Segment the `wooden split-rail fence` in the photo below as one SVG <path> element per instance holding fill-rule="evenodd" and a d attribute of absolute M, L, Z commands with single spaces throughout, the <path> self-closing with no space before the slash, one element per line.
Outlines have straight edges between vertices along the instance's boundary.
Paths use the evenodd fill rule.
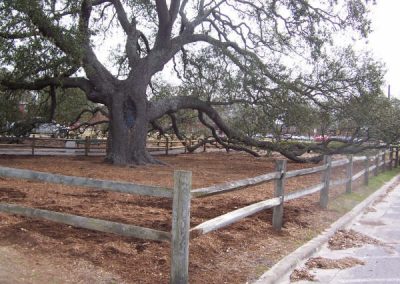
<path fill-rule="evenodd" d="M 86 156 L 100 154 L 105 154 L 107 139 L 102 139 L 92 138 L 88 136 L 83 139 L 74 139 L 52 138 L 37 137 L 34 135 L 31 137 L 25 138 L 23 144 L 0 144 L 0 149 L 15 153 L 17 151 L 24 154 L 39 155 L 44 151 L 51 154 L 64 153 Z M 167 155 L 173 150 L 180 150 L 187 153 L 187 149 L 186 145 L 191 145 L 197 141 L 188 139 L 184 141 L 174 140 L 166 137 L 162 139 L 149 139 L 147 142 L 147 149 L 151 152 L 159 151 L 164 153 Z M 203 151 L 205 151 L 209 145 L 204 144 Z M 26 150 L 23 153 L 22 150 Z"/>
<path fill-rule="evenodd" d="M 51 211 L 27 207 L 14 204 L 0 203 L 0 212 L 53 221 L 59 223 L 67 224 L 72 226 L 137 238 L 171 242 L 171 262 L 170 283 L 188 283 L 189 249 L 190 238 L 198 237 L 229 225 L 249 216 L 266 209 L 273 209 L 272 225 L 275 229 L 280 230 L 283 222 L 284 202 L 303 197 L 320 191 L 319 203 L 322 208 L 326 208 L 329 200 L 329 189 L 334 186 L 345 185 L 347 194 L 352 191 L 352 182 L 362 177 L 365 184 L 368 184 L 369 174 L 377 175 L 379 170 L 390 169 L 399 165 L 398 148 L 396 148 L 395 159 L 393 148 L 389 152 L 389 159 L 387 159 L 388 151 L 380 152 L 373 156 L 349 156 L 345 159 L 332 161 L 330 156 L 325 156 L 323 165 L 299 170 L 286 171 L 286 160 L 278 160 L 274 172 L 247 179 L 192 190 L 192 173 L 187 171 L 174 171 L 174 188 L 168 188 L 88 178 L 77 177 L 4 167 L 0 167 L 0 176 L 23 179 L 36 180 L 51 183 L 88 187 L 100 190 L 131 194 L 135 194 L 168 198 L 172 199 L 173 206 L 172 215 L 172 228 L 170 232 L 162 231 L 143 227 Z M 269 181 L 275 181 L 274 197 L 230 212 L 204 222 L 190 229 L 190 209 L 191 199 L 205 197 L 243 189 Z M 285 181 L 290 178 L 308 175 L 322 172 L 321 182 L 313 186 L 290 193 L 285 193 Z M 331 176 L 331 169 L 340 166 L 346 166 L 346 178 L 333 180 Z M 364 161 L 364 169 L 353 175 L 353 164 L 357 161 Z"/>

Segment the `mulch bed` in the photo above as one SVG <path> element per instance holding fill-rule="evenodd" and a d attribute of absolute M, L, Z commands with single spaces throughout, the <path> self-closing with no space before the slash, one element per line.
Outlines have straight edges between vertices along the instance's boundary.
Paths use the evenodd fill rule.
<path fill-rule="evenodd" d="M 261 212 L 228 227 L 192 240 L 190 244 L 190 283 L 242 283 L 253 280 L 284 256 L 320 232 L 340 216 L 337 212 L 319 209 L 319 194 L 313 195 L 285 203 L 283 229 L 279 232 L 272 230 L 272 209 Z M 25 253 L 28 258 L 45 257 L 71 264 L 78 260 L 86 261 L 114 274 L 128 283 L 169 283 L 170 249 L 169 243 L 142 240 L 111 235 L 38 220 L 4 214 L 0 214 L 0 246 L 12 245 Z M 77 176 L 124 181 L 169 187 L 173 187 L 173 171 L 180 169 L 193 171 L 193 189 L 255 176 L 274 171 L 277 156 L 256 158 L 240 153 L 213 152 L 159 157 L 168 166 L 116 167 L 104 163 L 100 157 L 58 157 L 0 156 L 0 165 Z M 168 199 L 103 192 L 91 189 L 6 178 L 0 178 L 0 202 L 13 203 L 44 209 L 132 224 L 166 231 L 170 231 L 172 203 Z M 258 186 L 217 196 L 193 200 L 191 206 L 191 227 L 210 219 L 233 210 L 273 196 L 274 183 L 270 182 Z M 319 173 L 287 180 L 285 191 L 290 192 L 319 183 L 321 179 Z M 316 166 L 313 164 L 301 164 L 288 162 L 288 170 Z M 336 169 L 332 175 L 343 178 L 345 169 Z M 336 195 L 344 191 L 340 188 L 330 194 Z"/>

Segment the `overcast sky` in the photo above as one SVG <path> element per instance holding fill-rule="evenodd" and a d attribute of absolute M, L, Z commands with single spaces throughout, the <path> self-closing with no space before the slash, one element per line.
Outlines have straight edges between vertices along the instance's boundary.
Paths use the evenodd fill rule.
<path fill-rule="evenodd" d="M 391 95 L 400 99 L 400 0 L 377 0 L 377 4 L 371 8 L 371 13 L 373 32 L 370 36 L 368 45 L 373 51 L 376 57 L 385 62 L 387 70 L 386 82 L 391 85 Z M 387 85 L 384 92 L 387 94 Z"/>

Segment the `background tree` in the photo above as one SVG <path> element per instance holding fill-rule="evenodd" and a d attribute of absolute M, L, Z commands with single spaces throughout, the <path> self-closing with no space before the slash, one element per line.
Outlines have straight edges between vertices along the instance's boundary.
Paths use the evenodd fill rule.
<path fill-rule="evenodd" d="M 55 120 L 59 123 L 66 125 L 70 125 L 77 121 L 80 117 L 82 112 L 87 112 L 91 114 L 85 120 L 89 120 L 93 115 L 97 109 L 98 105 L 87 100 L 85 94 L 79 89 L 70 89 L 64 90 L 60 89 L 57 93 L 57 105 L 55 115 Z"/>
<path fill-rule="evenodd" d="M 354 98 L 338 115 L 338 125 L 342 133 L 346 133 L 349 138 L 359 143 L 367 141 L 371 143 L 375 143 L 379 144 L 383 142 L 386 144 L 395 143 L 400 138 L 399 133 L 398 120 L 400 117 L 399 113 L 400 107 L 398 99 L 389 99 L 380 93 L 381 94 L 365 95 L 358 98 Z"/>
<path fill-rule="evenodd" d="M 200 121 L 214 133 L 216 126 L 230 142 L 277 150 L 291 158 L 299 160 L 299 151 L 288 152 L 277 145 L 254 140 L 226 124 L 214 106 L 229 105 L 241 101 L 262 101 L 281 93 L 289 93 L 293 96 L 300 96 L 317 104 L 327 100 L 342 100 L 346 97 L 359 95 L 354 91 L 356 85 L 361 85 L 371 74 L 353 64 L 347 55 L 330 57 L 325 54 L 330 50 L 326 46 L 333 43 L 333 33 L 339 31 L 367 36 L 369 29 L 366 3 L 362 0 L 340 1 L 304 1 L 282 0 L 275 1 L 209 0 L 156 0 L 152 1 L 116 0 L 5 0 L 0 3 L 0 64 L 7 67 L 8 73 L 1 75 L 0 84 L 9 89 L 23 89 L 40 90 L 47 87 L 80 88 L 92 102 L 107 105 L 110 121 L 109 143 L 107 156 L 108 160 L 116 164 L 144 164 L 157 162 L 146 150 L 146 140 L 149 124 L 154 123 L 165 115 L 170 115 L 182 109 L 197 110 Z M 221 91 L 205 99 L 201 93 L 192 92 L 156 100 L 152 99 L 150 88 L 157 74 L 174 58 L 182 79 L 193 65 L 198 79 L 203 74 L 218 76 L 212 70 L 223 73 L 223 80 L 212 85 Z M 98 58 L 100 36 L 107 38 L 112 34 L 119 34 L 118 42 L 109 58 L 115 66 L 108 66 Z M 200 61 L 204 68 L 194 65 L 210 51 L 209 59 L 214 66 Z M 222 92 L 227 90 L 238 89 L 233 94 Z"/>
<path fill-rule="evenodd" d="M 9 92 L 5 91 L 0 93 L 0 129 L 0 133 L 4 134 L 10 130 L 12 122 L 15 122 L 23 118 L 19 108 L 19 104 L 21 100 L 21 95 L 15 92 Z"/>

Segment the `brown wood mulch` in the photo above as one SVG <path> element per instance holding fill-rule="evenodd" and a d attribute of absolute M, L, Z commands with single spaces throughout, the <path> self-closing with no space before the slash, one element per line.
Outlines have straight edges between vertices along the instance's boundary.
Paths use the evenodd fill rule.
<path fill-rule="evenodd" d="M 281 258 L 315 236 L 339 216 L 338 212 L 320 209 L 318 205 L 319 195 L 313 195 L 285 203 L 284 212 L 284 226 L 281 232 L 274 231 L 271 224 L 273 211 L 269 210 L 256 214 L 228 227 L 192 240 L 190 244 L 190 283 L 241 283 L 254 280 Z M 34 261 L 44 258 L 63 263 L 71 270 L 78 261 L 84 261 L 113 274 L 127 283 L 169 283 L 170 248 L 169 243 L 142 240 L 95 232 L 54 223 L 10 215 L 0 214 L 0 246 L 12 246 Z M 56 157 L 0 156 L 0 165 L 68 175 L 133 182 L 137 183 L 173 187 L 173 171 L 180 169 L 193 171 L 193 189 L 255 176 L 274 171 L 276 157 L 255 158 L 245 154 L 217 152 L 159 157 L 168 166 L 117 167 L 104 163 L 100 157 Z M 0 178 L 0 202 L 12 203 L 45 209 L 143 226 L 166 231 L 170 230 L 171 216 L 171 200 L 167 199 L 97 191 L 92 189 L 5 178 Z M 191 206 L 191 227 L 210 219 L 233 210 L 273 196 L 274 183 L 270 182 L 251 188 L 216 196 L 193 200 Z M 321 179 L 319 173 L 307 176 L 290 179 L 286 182 L 286 193 L 319 183 Z M 288 162 L 288 170 L 292 170 L 316 166 L 313 164 L 300 164 Z M 333 175 L 342 178 L 346 169 L 336 169 Z M 343 187 L 331 192 L 332 195 L 343 193 Z"/>

